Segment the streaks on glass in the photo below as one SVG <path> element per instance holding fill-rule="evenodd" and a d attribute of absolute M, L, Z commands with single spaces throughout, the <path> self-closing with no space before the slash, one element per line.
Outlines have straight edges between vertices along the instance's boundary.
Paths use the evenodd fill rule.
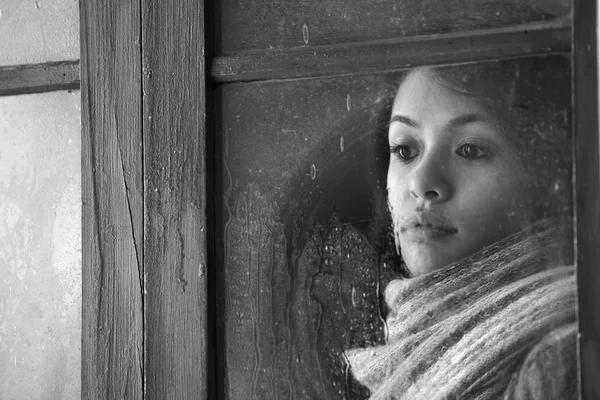
<path fill-rule="evenodd" d="M 372 210 L 372 190 L 376 181 L 366 154 L 379 128 L 378 122 L 390 77 L 374 75 L 358 79 L 343 77 L 320 80 L 223 85 L 223 201 L 225 250 L 223 276 L 225 305 L 223 315 L 225 369 L 227 396 L 232 399 L 260 398 L 335 399 L 367 397 L 367 391 L 354 380 L 344 354 L 347 349 L 383 342 L 384 325 L 378 288 L 386 285 L 394 269 L 380 270 L 380 254 L 369 240 L 366 225 Z"/>
<path fill-rule="evenodd" d="M 293 392 L 297 398 L 363 398 L 367 392 L 352 380 L 344 354 L 344 350 L 360 345 L 374 345 L 384 340 L 384 330 L 379 312 L 378 288 L 380 276 L 378 255 L 362 233 L 351 225 L 343 223 L 334 216 L 328 224 L 315 226 L 308 231 L 304 248 L 287 258 L 284 228 L 271 200 L 256 184 L 249 184 L 234 201 L 233 214 L 225 232 L 227 248 L 225 327 L 228 387 L 230 399 L 248 398 L 250 393 L 257 398 L 289 398 Z"/>
<path fill-rule="evenodd" d="M 289 336 L 288 328 L 282 324 L 286 310 L 276 305 L 285 304 L 285 295 L 288 291 L 289 279 L 285 266 L 285 244 L 282 227 L 275 219 L 275 210 L 260 192 L 256 185 L 250 185 L 238 198 L 235 205 L 232 218 L 226 229 L 227 256 L 226 281 L 226 308 L 225 306 L 227 372 L 230 398 L 246 398 L 250 392 L 261 398 L 285 398 L 288 391 L 282 386 L 278 386 L 273 383 L 287 381 L 289 374 L 289 350 L 285 338 Z"/>

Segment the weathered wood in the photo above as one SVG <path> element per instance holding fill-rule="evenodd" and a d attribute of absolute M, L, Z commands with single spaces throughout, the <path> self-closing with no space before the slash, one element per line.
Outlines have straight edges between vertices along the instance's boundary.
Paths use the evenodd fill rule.
<path fill-rule="evenodd" d="M 82 183 L 83 215 L 82 219 L 83 255 L 82 399 L 142 399 L 144 390 L 143 272 L 144 250 L 141 242 L 143 233 L 143 195 L 141 129 L 141 85 L 140 22 L 139 3 L 108 0 L 92 1 L 81 1 L 82 131 Z"/>
<path fill-rule="evenodd" d="M 144 249 L 147 293 L 145 301 L 147 386 L 147 399 L 207 399 L 207 352 L 206 283 L 208 265 L 206 261 L 205 123 L 204 10 L 202 1 L 170 3 L 156 0 L 142 0 L 143 123 L 145 199 L 145 222 Z"/>
<path fill-rule="evenodd" d="M 566 51 L 571 49 L 571 27 L 569 18 L 554 21 L 533 23 L 512 27 L 420 37 L 414 37 L 318 46 L 307 46 L 281 50 L 250 51 L 215 57 L 211 67 L 211 78 L 217 82 L 225 82 L 299 78 L 360 73 L 366 73 L 417 66 L 467 62 Z"/>
<path fill-rule="evenodd" d="M 69 61 L 24 65 L 0 67 L 0 96 L 34 93 L 60 90 L 79 89 L 80 81 L 79 60 L 75 61 Z"/>
<path fill-rule="evenodd" d="M 574 118 L 576 163 L 575 176 L 577 225 L 576 223 L 579 308 L 581 395 L 584 400 L 600 399 L 600 382 L 598 378 L 600 371 L 600 299 L 597 292 L 600 287 L 600 248 L 598 244 L 600 236 L 600 178 L 599 145 L 597 42 L 596 31 L 597 22 L 596 18 L 597 6 L 596 1 L 576 0 L 574 18 L 574 76 L 575 80 L 574 105 Z"/>
<path fill-rule="evenodd" d="M 569 14 L 571 4 L 569 0 L 401 0 L 379 0 L 375 1 L 353 0 L 304 0 L 286 1 L 256 0 L 249 1 L 221 0 L 218 6 L 220 24 L 217 28 L 217 53 L 256 49 L 282 49 L 305 45 L 325 45 L 339 43 L 426 35 L 489 28 L 494 28 L 551 19 Z"/>

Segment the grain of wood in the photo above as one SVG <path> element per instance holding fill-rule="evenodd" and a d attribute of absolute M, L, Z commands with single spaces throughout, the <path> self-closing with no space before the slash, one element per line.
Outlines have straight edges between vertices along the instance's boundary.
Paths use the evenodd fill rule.
<path fill-rule="evenodd" d="M 143 100 L 144 117 L 143 122 L 145 199 L 145 224 L 144 247 L 147 294 L 145 313 L 147 346 L 147 399 L 207 399 L 207 299 L 206 274 L 201 272 L 206 264 L 206 219 L 205 172 L 206 168 L 204 34 L 204 13 L 203 2 L 161 2 L 154 0 L 142 0 L 142 32 Z"/>
<path fill-rule="evenodd" d="M 82 127 L 83 271 L 82 384 L 82 399 L 142 399 L 144 390 L 143 269 L 144 262 L 143 235 L 143 195 L 141 131 L 141 82 L 139 4 L 106 0 L 81 2 Z"/>
<path fill-rule="evenodd" d="M 0 96 L 13 95 L 31 93 L 36 93 L 60 90 L 78 89 L 80 84 L 79 60 L 75 61 L 68 61 L 39 64 L 19 65 L 14 66 L 0 67 Z"/>

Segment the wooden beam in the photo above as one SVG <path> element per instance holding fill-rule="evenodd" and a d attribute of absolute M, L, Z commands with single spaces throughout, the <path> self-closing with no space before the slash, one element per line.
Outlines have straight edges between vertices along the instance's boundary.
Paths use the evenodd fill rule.
<path fill-rule="evenodd" d="M 9 66 L 0 67 L 0 96 L 35 93 L 61 90 L 78 89 L 80 85 L 79 59 L 72 61 L 53 62 L 49 63 Z"/>
<path fill-rule="evenodd" d="M 82 310 L 82 399 L 142 399 L 144 395 L 144 343 L 143 308 L 144 278 L 143 215 L 141 50 L 140 45 L 140 2 L 109 0 L 82 0 L 80 6 L 82 87 L 82 197 L 83 205 L 82 228 L 83 293 Z"/>
<path fill-rule="evenodd" d="M 589 400 L 600 398 L 600 381 L 598 377 L 600 373 L 600 299 L 598 292 L 600 285 L 600 248 L 599 244 L 600 232 L 600 185 L 598 95 L 598 50 L 596 33 L 597 21 L 597 1 L 576 0 L 574 4 L 574 76 L 575 82 L 574 103 L 575 161 L 575 170 L 577 270 L 579 302 L 579 327 L 580 335 L 579 342 L 581 389 L 582 399 Z"/>
<path fill-rule="evenodd" d="M 145 223 L 144 246 L 147 296 L 145 305 L 146 331 L 147 399 L 207 399 L 207 276 L 209 266 L 207 262 L 206 169 L 204 18 L 204 1 L 172 2 L 157 0 L 142 0 L 142 27 L 144 176 L 145 186 Z"/>
<path fill-rule="evenodd" d="M 371 73 L 384 70 L 401 69 L 415 66 L 457 63 L 559 52 L 571 51 L 571 19 L 562 19 L 547 22 L 539 22 L 510 27 L 446 34 L 319 46 L 305 46 L 282 50 L 263 50 L 240 52 L 228 55 L 216 56 L 212 62 L 210 76 L 216 82 L 229 82 L 300 78 L 362 73 Z"/>

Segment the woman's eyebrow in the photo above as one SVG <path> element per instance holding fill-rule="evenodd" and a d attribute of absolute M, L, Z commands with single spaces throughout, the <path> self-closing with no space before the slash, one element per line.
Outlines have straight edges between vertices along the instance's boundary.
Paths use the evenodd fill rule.
<path fill-rule="evenodd" d="M 414 120 L 408 117 L 401 115 L 395 115 L 391 118 L 390 122 L 390 126 L 393 122 L 399 122 L 413 128 L 419 128 L 420 124 Z"/>
<path fill-rule="evenodd" d="M 479 114 L 465 114 L 452 119 L 446 124 L 445 128 L 449 130 L 459 128 L 473 122 L 486 122 L 490 120 L 483 115 Z M 390 121 L 390 125 L 394 122 L 398 122 L 413 128 L 420 128 L 420 123 L 406 116 L 402 115 L 394 115 Z"/>
<path fill-rule="evenodd" d="M 451 130 L 461 127 L 474 122 L 487 122 L 490 120 L 483 115 L 479 114 L 465 114 L 452 119 L 446 124 L 446 129 Z"/>

